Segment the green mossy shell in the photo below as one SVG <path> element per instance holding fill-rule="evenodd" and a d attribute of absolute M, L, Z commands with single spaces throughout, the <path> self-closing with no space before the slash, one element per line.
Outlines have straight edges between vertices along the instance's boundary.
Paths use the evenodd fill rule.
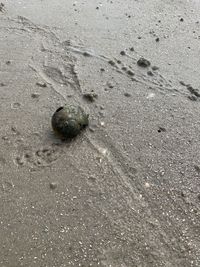
<path fill-rule="evenodd" d="M 55 133 L 60 136 L 60 137 L 65 139 L 72 138 L 78 135 L 81 131 L 83 129 L 87 126 L 88 126 L 89 122 L 88 117 L 89 119 L 89 115 L 85 113 L 83 109 L 80 106 L 66 105 L 63 107 L 61 107 L 56 110 L 52 117 L 52 127 Z"/>

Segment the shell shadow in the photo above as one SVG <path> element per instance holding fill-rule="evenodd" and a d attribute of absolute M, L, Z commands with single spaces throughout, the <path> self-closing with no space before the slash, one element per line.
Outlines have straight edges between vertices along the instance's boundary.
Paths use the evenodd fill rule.
<path fill-rule="evenodd" d="M 75 137 L 71 138 L 61 138 L 57 135 L 55 134 L 53 130 L 48 129 L 46 133 L 47 139 L 47 140 L 54 144 L 62 146 L 61 145 L 67 144 L 65 145 L 70 146 L 74 144 L 74 143 L 81 142 L 84 140 L 84 136 L 86 132 L 87 127 L 84 127 L 80 133 Z"/>

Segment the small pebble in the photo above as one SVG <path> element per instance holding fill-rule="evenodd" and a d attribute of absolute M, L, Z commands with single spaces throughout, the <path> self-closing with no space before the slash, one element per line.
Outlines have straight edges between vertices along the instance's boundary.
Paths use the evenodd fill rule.
<path fill-rule="evenodd" d="M 134 72 L 133 72 L 130 70 L 128 70 L 127 73 L 128 75 L 133 76 L 135 75 Z"/>
<path fill-rule="evenodd" d="M 152 70 L 155 71 L 159 69 L 160 68 L 156 66 L 152 66 Z"/>
<path fill-rule="evenodd" d="M 162 132 L 166 132 L 166 129 L 163 127 L 159 127 L 158 131 L 159 133 Z"/>
<path fill-rule="evenodd" d="M 32 93 L 31 96 L 31 97 L 35 99 L 38 98 L 39 98 L 40 94 L 36 93 Z"/>
<path fill-rule="evenodd" d="M 161 41 L 160 40 L 158 36 L 155 40 L 157 42 Z"/>
<path fill-rule="evenodd" d="M 124 71 L 127 71 L 127 67 L 122 67 L 123 72 Z"/>
<path fill-rule="evenodd" d="M 92 56 L 91 55 L 91 54 L 85 51 L 83 54 L 83 56 L 88 57 Z"/>
<path fill-rule="evenodd" d="M 90 92 L 92 93 L 84 93 L 83 95 L 84 99 L 85 99 L 90 102 L 94 102 L 96 98 L 97 100 L 98 96 L 96 93 Z"/>
<path fill-rule="evenodd" d="M 144 68 L 149 67 L 151 65 L 150 61 L 144 58 L 141 58 L 137 61 L 137 65 Z"/>
<path fill-rule="evenodd" d="M 125 97 L 131 97 L 131 94 L 126 92 L 124 94 Z"/>
<path fill-rule="evenodd" d="M 108 62 L 111 66 L 115 66 L 115 62 L 111 60 L 108 61 Z"/>
<path fill-rule="evenodd" d="M 182 22 L 185 20 L 182 18 L 179 20 Z"/>
<path fill-rule="evenodd" d="M 114 88 L 114 85 L 110 82 L 107 83 L 107 84 L 110 89 Z"/>
<path fill-rule="evenodd" d="M 104 68 L 100 68 L 100 71 L 103 72 L 106 70 Z"/>
<path fill-rule="evenodd" d="M 22 166 L 23 164 L 24 166 L 25 162 L 23 158 L 17 157 L 16 158 L 16 162 L 17 164 Z"/>
<path fill-rule="evenodd" d="M 149 71 L 148 70 L 147 75 L 152 76 L 154 75 L 152 71 Z"/>
<path fill-rule="evenodd" d="M 134 47 L 131 47 L 130 50 L 131 51 L 133 52 L 134 51 Z"/>
<path fill-rule="evenodd" d="M 44 87 L 43 88 L 47 87 L 47 84 L 42 82 L 36 82 L 36 85 L 40 87 Z"/>
<path fill-rule="evenodd" d="M 120 54 L 121 55 L 123 56 L 126 55 L 125 51 L 121 51 Z"/>
<path fill-rule="evenodd" d="M 49 185 L 50 189 L 54 190 L 55 189 L 57 188 L 57 183 L 53 182 L 52 181 Z"/>
<path fill-rule="evenodd" d="M 181 191 L 181 195 L 182 197 L 186 197 L 186 192 L 185 191 Z"/>
<path fill-rule="evenodd" d="M 90 132 L 95 132 L 95 129 L 90 126 L 89 129 Z"/>

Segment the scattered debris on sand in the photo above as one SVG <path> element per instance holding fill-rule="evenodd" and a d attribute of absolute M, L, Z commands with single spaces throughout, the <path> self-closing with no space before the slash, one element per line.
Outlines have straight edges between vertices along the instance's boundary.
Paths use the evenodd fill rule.
<path fill-rule="evenodd" d="M 4 12 L 5 8 L 4 10 L 5 5 L 2 3 L 0 3 L 0 12 Z"/>
<path fill-rule="evenodd" d="M 93 92 L 88 92 L 90 93 L 85 93 L 83 94 L 83 98 L 89 102 L 94 102 L 98 97 L 98 95 L 97 94 Z"/>

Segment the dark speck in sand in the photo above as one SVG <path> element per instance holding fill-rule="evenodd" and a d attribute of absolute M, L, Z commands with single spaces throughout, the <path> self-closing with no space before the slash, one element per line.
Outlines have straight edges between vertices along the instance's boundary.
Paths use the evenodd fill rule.
<path fill-rule="evenodd" d="M 98 107 L 102 110 L 105 110 L 105 107 L 101 105 L 101 106 Z"/>
<path fill-rule="evenodd" d="M 122 67 L 123 72 L 124 71 L 127 71 L 127 67 Z"/>
<path fill-rule="evenodd" d="M 107 85 L 110 89 L 114 88 L 114 85 L 110 82 L 108 82 Z"/>
<path fill-rule="evenodd" d="M 186 192 L 185 191 L 181 191 L 181 195 L 182 197 L 186 197 Z"/>
<path fill-rule="evenodd" d="M 85 53 L 84 51 L 83 56 L 88 57 L 92 56 L 91 55 L 90 53 L 86 52 Z"/>
<path fill-rule="evenodd" d="M 149 67 L 151 65 L 150 61 L 144 58 L 141 58 L 137 61 L 137 65 L 144 68 Z"/>
<path fill-rule="evenodd" d="M 159 133 L 164 132 L 166 132 L 166 129 L 163 127 L 159 127 L 158 131 Z"/>
<path fill-rule="evenodd" d="M 160 40 L 158 36 L 155 40 L 157 42 L 161 41 Z"/>
<path fill-rule="evenodd" d="M 149 71 L 148 70 L 147 75 L 152 76 L 154 75 L 152 71 Z"/>
<path fill-rule="evenodd" d="M 121 55 L 123 56 L 126 55 L 125 51 L 121 51 L 120 54 Z"/>
<path fill-rule="evenodd" d="M 108 62 L 111 66 L 115 66 L 115 62 L 111 60 L 108 61 Z"/>
<path fill-rule="evenodd" d="M 186 86 L 185 82 L 181 81 L 178 82 L 183 86 Z"/>
<path fill-rule="evenodd" d="M 182 22 L 185 20 L 182 18 L 179 20 Z"/>
<path fill-rule="evenodd" d="M 55 189 L 57 188 L 57 183 L 53 182 L 52 181 L 49 185 L 50 189 L 54 190 Z"/>
<path fill-rule="evenodd" d="M 159 69 L 160 68 L 156 66 L 152 66 L 152 70 L 155 71 Z"/>
<path fill-rule="evenodd" d="M 101 68 L 100 71 L 103 72 L 106 70 L 103 68 Z"/>
<path fill-rule="evenodd" d="M 133 46 L 132 48 L 131 46 L 130 51 L 132 51 L 133 53 L 134 50 Z"/>
<path fill-rule="evenodd" d="M 127 74 L 130 76 L 134 76 L 135 75 L 133 71 L 129 70 L 127 70 Z"/>
<path fill-rule="evenodd" d="M 131 94 L 126 92 L 124 94 L 125 97 L 131 97 Z"/>
<path fill-rule="evenodd" d="M 43 88 L 47 87 L 47 84 L 42 82 L 37 82 L 36 85 L 40 87 L 44 87 Z"/>
<path fill-rule="evenodd" d="M 36 93 L 32 93 L 31 96 L 31 97 L 35 99 L 39 98 L 40 94 Z"/>

